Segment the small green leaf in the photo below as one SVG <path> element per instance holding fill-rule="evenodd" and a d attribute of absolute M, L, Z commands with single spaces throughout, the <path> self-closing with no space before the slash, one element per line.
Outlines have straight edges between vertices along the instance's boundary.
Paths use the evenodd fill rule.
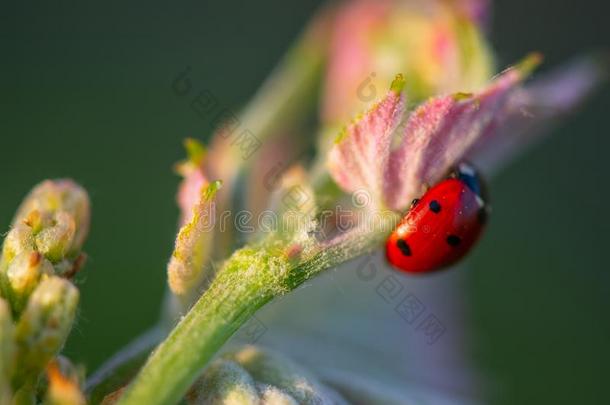
<path fill-rule="evenodd" d="M 406 83 L 406 81 L 403 75 L 404 74 L 397 74 L 395 78 L 392 82 L 390 88 L 390 90 L 398 94 L 402 93 L 405 87 Z"/>
<path fill-rule="evenodd" d="M 223 184 L 221 180 L 216 180 L 211 183 L 205 188 L 203 192 L 203 196 L 206 201 L 211 201 L 215 196 L 219 189 L 221 189 Z"/>
<path fill-rule="evenodd" d="M 204 159 L 206 154 L 206 149 L 204 145 L 196 139 L 192 138 L 186 138 L 184 141 L 184 146 L 187 152 L 188 160 L 196 166 L 200 166 Z"/>

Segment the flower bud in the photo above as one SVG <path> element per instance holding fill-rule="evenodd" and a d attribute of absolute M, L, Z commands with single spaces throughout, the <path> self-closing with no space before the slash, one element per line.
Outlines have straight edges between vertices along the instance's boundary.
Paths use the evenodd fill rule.
<path fill-rule="evenodd" d="M 36 375 L 43 370 L 47 364 L 61 349 L 70 331 L 75 318 L 79 294 L 77 288 L 68 280 L 52 275 L 41 282 L 31 295 L 25 308 L 17 324 L 15 336 L 17 347 L 17 360 L 19 364 L 17 383 L 22 383 L 25 379 Z"/>
<path fill-rule="evenodd" d="M 268 387 L 262 391 L 263 399 L 266 395 L 272 399 L 274 397 L 278 398 L 279 404 L 284 403 L 292 404 L 286 401 L 293 398 L 295 403 L 307 405 L 331 403 L 328 390 L 313 377 L 290 360 L 277 353 L 251 346 L 246 346 L 242 349 L 228 357 L 240 364 L 260 385 L 274 387 L 271 391 Z M 262 402 L 272 404 L 275 402 Z M 283 401 L 279 401 L 280 397 Z"/>
<path fill-rule="evenodd" d="M 35 236 L 36 248 L 50 260 L 55 263 L 58 262 L 63 258 L 69 255 L 72 248 L 76 230 L 76 224 L 74 219 L 71 215 L 64 211 L 58 211 L 54 216 L 48 227 L 45 227 Z"/>
<path fill-rule="evenodd" d="M 72 260 L 64 259 L 57 263 L 53 265 L 56 275 L 69 279 L 71 279 L 75 274 L 79 272 L 82 267 L 83 267 L 87 260 L 87 255 L 84 253 L 82 253 Z"/>
<path fill-rule="evenodd" d="M 221 181 L 215 181 L 203 189 L 199 189 L 199 200 L 192 209 L 190 221 L 181 228 L 177 236 L 174 250 L 167 269 L 169 286 L 172 292 L 185 300 L 185 303 L 189 301 L 189 296 L 197 290 L 205 275 L 204 268 L 210 256 L 213 231 L 215 222 L 215 211 L 214 200 L 216 193 L 221 186 Z"/>
<path fill-rule="evenodd" d="M 187 396 L 187 401 L 189 405 L 208 404 L 257 404 L 259 398 L 255 383 L 251 376 L 239 365 L 232 361 L 219 359 L 207 368 L 205 372 L 193 386 Z"/>
<path fill-rule="evenodd" d="M 45 398 L 44 405 L 86 405 L 86 400 L 80 388 L 79 383 L 77 378 L 71 377 L 63 374 L 57 362 L 56 361 L 52 361 L 47 368 L 47 373 L 49 386 Z"/>
<path fill-rule="evenodd" d="M 10 384 L 11 372 L 13 368 L 15 350 L 13 338 L 14 327 L 9 306 L 6 302 L 0 298 L 0 403 L 2 404 L 9 403 L 11 395 Z"/>
<path fill-rule="evenodd" d="M 35 251 L 21 253 L 12 260 L 6 271 L 6 283 L 5 292 L 10 299 L 15 313 L 20 313 L 25 306 L 30 295 L 38 285 L 42 278 L 53 275 L 53 267 L 49 261 L 40 253 Z"/>
<path fill-rule="evenodd" d="M 24 252 L 28 252 L 34 250 L 34 241 L 32 228 L 23 223 L 17 223 L 8 233 L 4 241 L 2 253 L 2 257 L 3 263 L 7 265 L 12 261 L 14 257 Z"/>
<path fill-rule="evenodd" d="M 322 114 L 324 123 L 328 125 L 336 125 L 348 120 L 354 115 L 369 108 L 382 94 L 395 75 L 401 72 L 405 77 L 410 102 L 418 102 L 433 95 L 459 91 L 475 91 L 490 78 L 492 70 L 491 56 L 475 21 L 455 2 L 439 0 L 420 1 L 376 0 L 355 0 L 346 3 L 338 13 L 331 39 L 331 46 Z"/>
<path fill-rule="evenodd" d="M 3 244 L 2 251 L 2 256 L 0 259 L 0 296 L 3 296 L 8 299 L 12 305 L 12 297 L 10 283 L 8 279 L 7 272 L 13 260 L 20 255 L 27 255 L 33 251 L 34 245 L 32 231 L 30 227 L 22 223 L 20 223 L 13 227 L 6 237 Z"/>
<path fill-rule="evenodd" d="M 61 252 L 70 257 L 75 256 L 80 250 L 88 233 L 90 218 L 90 204 L 88 195 L 83 188 L 68 178 L 58 180 L 46 180 L 35 187 L 26 197 L 19 208 L 12 223 L 14 227 L 21 222 L 30 226 L 34 233 L 43 235 L 36 239 L 50 255 L 54 256 Z"/>

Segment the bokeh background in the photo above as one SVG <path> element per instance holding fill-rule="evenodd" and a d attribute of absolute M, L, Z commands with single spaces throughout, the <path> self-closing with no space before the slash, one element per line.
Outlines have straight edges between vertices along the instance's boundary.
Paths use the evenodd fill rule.
<path fill-rule="evenodd" d="M 92 369 L 157 319 L 165 283 L 165 265 L 172 248 L 178 211 L 173 200 L 178 179 L 172 172 L 172 164 L 183 156 L 181 141 L 186 136 L 205 138 L 210 134 L 209 122 L 200 119 L 170 88 L 172 77 L 191 65 L 195 88 L 209 88 L 225 106 L 236 110 L 247 101 L 321 2 L 258 1 L 188 2 L 167 4 L 111 2 L 85 3 L 4 4 L 0 16 L 0 229 L 7 231 L 14 209 L 33 184 L 50 177 L 73 177 L 89 190 L 93 203 L 93 227 L 86 249 L 91 257 L 79 279 L 83 297 L 79 321 L 65 352 Z M 499 385 L 494 404 L 576 403 L 602 403 L 607 394 L 607 379 L 610 374 L 610 273 L 608 269 L 609 218 L 608 157 L 610 150 L 610 93 L 602 90 L 581 112 L 567 120 L 544 145 L 530 151 L 492 181 L 494 213 L 487 235 L 468 261 L 467 287 L 475 326 L 473 348 L 479 368 Z M 512 0 L 495 4 L 491 37 L 501 67 L 517 60 L 532 49 L 544 52 L 546 69 L 587 50 L 609 48 L 608 6 L 601 0 Z"/>

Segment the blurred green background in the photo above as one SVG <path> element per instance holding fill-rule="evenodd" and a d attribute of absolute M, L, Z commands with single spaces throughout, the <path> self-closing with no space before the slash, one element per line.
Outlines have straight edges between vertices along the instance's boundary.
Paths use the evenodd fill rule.
<path fill-rule="evenodd" d="M 209 88 L 225 106 L 237 109 L 248 100 L 320 2 L 264 1 L 186 2 L 167 4 L 110 2 L 62 4 L 4 4 L 0 16 L 1 69 L 0 82 L 0 229 L 7 230 L 16 206 L 32 185 L 47 177 L 73 177 L 90 191 L 93 202 L 93 227 L 86 249 L 91 257 L 80 279 L 83 300 L 78 324 L 65 353 L 92 368 L 156 320 L 165 283 L 165 266 L 173 243 L 177 214 L 173 196 L 178 180 L 170 168 L 183 154 L 180 140 L 187 136 L 208 137 L 210 129 L 170 88 L 171 79 L 186 66 L 191 66 L 196 88 Z M 610 126 L 608 112 L 610 94 L 603 90 L 577 115 L 567 120 L 544 145 L 529 152 L 493 181 L 494 218 L 483 243 L 470 258 L 468 280 L 476 326 L 474 349 L 481 368 L 496 384 L 495 404 L 572 403 L 601 403 L 605 396 L 610 357 L 610 281 L 607 250 L 610 232 L 607 203 L 610 193 L 607 183 Z M 608 6 L 602 1 L 513 0 L 496 3 L 491 34 L 501 67 L 515 61 L 532 49 L 544 52 L 546 69 L 585 51 L 609 46 Z"/>

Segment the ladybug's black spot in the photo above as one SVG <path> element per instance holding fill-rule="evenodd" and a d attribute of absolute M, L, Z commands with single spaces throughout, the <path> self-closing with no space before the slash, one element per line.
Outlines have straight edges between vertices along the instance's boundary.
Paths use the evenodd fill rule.
<path fill-rule="evenodd" d="M 461 238 L 455 235 L 449 235 L 446 240 L 447 243 L 451 246 L 455 247 L 459 245 L 461 241 Z"/>
<path fill-rule="evenodd" d="M 411 204 L 411 208 L 415 207 L 419 202 L 420 201 L 419 198 L 416 198 L 412 200 Z"/>
<path fill-rule="evenodd" d="M 396 243 L 396 245 L 403 255 L 407 256 L 411 256 L 411 250 L 409 246 L 405 240 L 403 239 L 398 239 Z"/>
<path fill-rule="evenodd" d="M 480 224 L 486 224 L 486 223 L 488 219 L 488 212 L 486 208 L 487 207 L 482 207 L 478 210 L 477 217 Z"/>
<path fill-rule="evenodd" d="M 431 211 L 435 213 L 439 213 L 441 210 L 441 206 L 439 202 L 435 200 L 433 200 L 429 203 L 429 207 Z"/>

